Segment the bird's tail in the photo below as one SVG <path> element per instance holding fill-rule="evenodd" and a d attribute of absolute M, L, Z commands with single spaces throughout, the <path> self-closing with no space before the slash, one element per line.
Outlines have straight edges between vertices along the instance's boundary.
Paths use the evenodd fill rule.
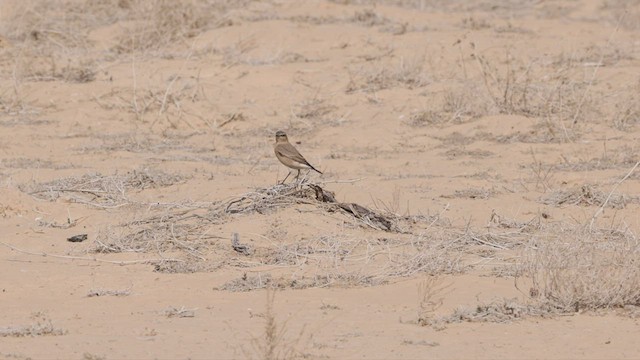
<path fill-rule="evenodd" d="M 307 165 L 313 170 L 319 173 L 319 174 L 323 174 L 322 172 L 318 170 L 310 164 L 307 162 Z"/>

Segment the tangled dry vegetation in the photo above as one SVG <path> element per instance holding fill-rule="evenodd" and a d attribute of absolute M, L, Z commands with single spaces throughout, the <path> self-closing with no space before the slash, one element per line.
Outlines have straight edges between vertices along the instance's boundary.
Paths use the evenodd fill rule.
<path fill-rule="evenodd" d="M 551 317 L 564 314 L 605 309 L 620 309 L 622 314 L 634 316 L 640 304 L 640 271 L 636 265 L 640 259 L 640 243 L 636 235 L 628 229 L 597 229 L 582 225 L 573 225 L 554 223 L 538 227 L 527 235 L 522 245 L 513 248 L 519 259 L 513 263 L 510 270 L 516 281 L 516 286 L 524 294 L 524 300 L 501 298 L 470 306 L 460 305 L 450 314 L 436 314 L 447 288 L 437 277 L 429 278 L 423 282 L 419 290 L 418 324 L 441 330 L 451 323 L 466 322 L 510 322 L 529 317 Z"/>
<path fill-rule="evenodd" d="M 184 254 L 180 262 L 163 263 L 156 266 L 157 271 L 174 272 L 206 271 L 229 265 L 240 269 L 266 265 L 284 267 L 302 275 L 289 278 L 274 279 L 271 275 L 261 274 L 255 277 L 246 275 L 222 288 L 242 292 L 277 283 L 279 287 L 302 288 L 312 286 L 327 286 L 332 284 L 359 285 L 384 283 L 391 278 L 410 276 L 420 272 L 434 272 L 457 273 L 463 271 L 458 256 L 454 254 L 459 244 L 444 244 L 445 238 L 454 234 L 433 234 L 431 239 L 413 234 L 409 229 L 414 223 L 428 221 L 435 223 L 438 219 L 401 217 L 396 215 L 368 209 L 357 204 L 337 202 L 331 193 L 316 184 L 289 184 L 263 188 L 222 201 L 211 203 L 186 203 L 150 207 L 151 215 L 106 229 L 98 236 L 96 252 L 164 252 L 178 251 Z M 277 212 L 289 207 L 310 206 L 309 216 L 339 216 L 345 224 L 381 233 L 381 239 L 355 238 L 344 235 L 320 235 L 290 244 L 277 239 L 266 238 L 254 246 L 243 244 L 237 235 L 227 238 L 211 232 L 213 227 L 234 217 Z"/>
<path fill-rule="evenodd" d="M 44 201 L 70 200 L 103 210 L 135 205 L 146 210 L 136 218 L 103 227 L 90 251 L 103 256 L 127 252 L 158 255 L 153 265 L 156 272 L 212 271 L 227 266 L 241 275 L 218 288 L 229 291 L 250 291 L 269 287 L 296 289 L 335 286 L 372 286 L 418 275 L 460 274 L 475 269 L 490 269 L 495 275 L 514 275 L 529 301 L 502 299 L 468 308 L 463 307 L 444 317 L 434 317 L 438 293 L 445 290 L 430 282 L 425 290 L 417 323 L 435 326 L 458 321 L 509 321 L 524 317 L 640 305 L 640 247 L 637 236 L 622 224 L 603 229 L 595 225 L 597 211 L 589 224 L 554 222 L 541 213 L 523 222 L 492 213 L 485 228 L 454 228 L 444 216 L 400 215 L 390 210 L 370 209 L 358 204 L 338 202 L 324 184 L 278 185 L 211 202 L 184 201 L 166 204 L 137 201 L 135 194 L 149 188 L 169 187 L 187 180 L 185 176 L 142 168 L 125 174 L 104 175 L 97 173 L 20 186 L 20 190 Z M 279 18 L 279 14 L 240 12 L 250 1 L 173 1 L 103 0 L 99 1 L 24 2 L 21 17 L 3 25 L 14 46 L 0 48 L 3 77 L 14 82 L 0 89 L 0 108 L 7 114 L 32 112 L 21 89 L 23 81 L 93 82 L 100 74 L 98 63 L 115 59 L 152 57 L 188 59 L 215 55 L 225 67 L 317 61 L 296 53 L 283 52 L 262 60 L 246 55 L 256 45 L 250 38 L 224 48 L 190 49 L 191 39 L 208 30 L 233 25 L 238 19 L 256 21 Z M 441 127 L 469 122 L 486 115 L 507 114 L 537 119 L 532 130 L 503 135 L 480 132 L 471 138 L 456 132 L 438 139 L 445 145 L 465 145 L 481 140 L 503 143 L 570 143 L 584 135 L 583 125 L 605 115 L 616 129 L 628 130 L 640 123 L 640 100 L 632 94 L 612 105 L 606 91 L 593 88 L 596 71 L 605 64 L 614 64 L 626 58 L 625 50 L 608 45 L 555 57 L 520 57 L 503 48 L 500 54 L 478 52 L 472 42 L 458 40 L 464 70 L 446 91 L 433 94 L 437 106 L 411 112 L 406 121 L 411 127 Z M 148 115 L 169 120 L 172 126 L 182 119 L 197 119 L 212 128 L 247 119 L 240 113 L 234 113 L 218 125 L 190 111 L 189 105 L 204 98 L 199 77 L 170 76 L 167 82 L 144 87 L 117 87 L 92 99 L 100 108 L 134 114 L 138 121 Z M 587 171 L 628 167 L 637 162 L 638 146 L 629 146 L 590 160 L 566 160 L 561 164 L 543 164 L 534 157 L 533 171 L 535 188 L 544 190 L 539 202 L 553 207 L 578 206 L 587 209 L 620 209 L 640 203 L 640 198 L 586 184 L 566 189 L 551 186 L 551 171 Z M 423 56 L 403 57 L 392 48 L 378 48 L 376 53 L 362 56 L 347 67 L 348 82 L 341 92 L 345 96 L 362 94 L 375 103 L 374 93 L 391 88 L 420 89 L 446 76 L 426 66 L 430 61 Z M 237 218 L 273 213 L 290 209 L 305 209 L 305 216 L 323 217 L 339 225 L 343 232 L 319 234 L 289 242 L 268 235 L 247 244 L 244 234 L 218 234 L 215 226 Z M 289 20 L 320 24 L 347 22 L 399 35 L 418 29 L 390 20 L 372 10 L 362 10 L 341 18 L 304 16 Z M 292 115 L 298 119 L 326 123 L 340 107 L 321 93 L 292 107 Z M 135 141 L 116 135 L 104 139 L 100 151 L 151 152 L 181 146 L 179 141 Z M 110 46 L 97 52 L 90 34 L 94 28 L 117 23 L 129 24 L 112 39 Z M 458 191 L 446 198 L 487 199 L 500 195 L 495 188 L 476 187 Z M 0 336 L 58 333 L 47 324 L 43 326 L 1 330 Z M 3 168 L 43 167 L 62 168 L 50 161 L 2 160 Z M 488 23 L 471 18 L 463 20 L 463 27 L 473 29 L 489 27 Z M 126 295 L 97 289 L 86 296 Z M 418 8 L 426 2 L 408 1 L 399 5 Z M 631 170 L 626 178 L 637 179 L 640 172 Z M 624 90 L 637 95 L 639 84 Z M 492 152 L 478 152 L 465 155 L 490 156 Z M 1 126 L 13 126 L 16 122 L 2 121 Z M 449 6 L 470 6 L 458 1 Z M 365 231 L 354 234 L 348 230 L 355 228 Z M 179 314 L 183 309 L 174 309 L 169 312 Z M 98 151 L 90 146 L 83 151 Z"/>
<path fill-rule="evenodd" d="M 61 197 L 68 200 L 100 208 L 115 208 L 133 203 L 126 194 L 132 190 L 139 191 L 149 188 L 165 187 L 182 182 L 185 178 L 176 174 L 169 174 L 159 170 L 151 169 L 132 170 L 122 175 L 105 176 L 99 173 L 85 175 L 81 177 L 70 177 L 43 183 L 37 183 L 33 182 L 21 185 L 20 190 L 37 198 L 50 201 L 54 201 Z"/>
<path fill-rule="evenodd" d="M 58 336 L 66 334 L 67 331 L 54 326 L 52 322 L 45 314 L 39 312 L 33 314 L 32 317 L 35 321 L 35 324 L 4 327 L 0 327 L 0 337 L 23 337 L 46 336 Z"/>
<path fill-rule="evenodd" d="M 231 25 L 234 20 L 234 10 L 245 8 L 249 1 L 216 1 L 212 2 L 185 0 L 176 1 L 158 0 L 114 0 L 86 1 L 67 0 L 59 2 L 35 1 L 18 2 L 13 12 L 20 15 L 7 19 L 0 28 L 2 34 L 0 50 L 0 63 L 7 65 L 2 67 L 2 77 L 12 80 L 0 89 L 0 107 L 5 113 L 27 115 L 39 113 L 41 105 L 30 99 L 24 88 L 24 82 L 60 81 L 71 83 L 86 83 L 95 81 L 104 72 L 104 64 L 126 57 L 138 59 L 156 56 L 164 58 L 184 57 L 184 48 L 190 48 L 193 37 L 208 30 Z M 139 89 L 132 88 L 114 89 L 106 94 L 96 96 L 95 100 L 101 107 L 124 109 L 134 113 L 139 119 L 147 113 L 154 112 L 159 116 L 167 112 L 179 119 L 189 113 L 194 119 L 203 120 L 184 107 L 198 95 L 191 84 L 184 84 L 177 80 L 176 89 L 172 89 L 175 79 L 168 88 L 166 84 Z M 96 46 L 97 42 L 93 37 L 94 30 L 119 23 L 111 33 L 107 47 Z M 196 59 L 199 55 L 191 51 L 189 56 Z"/>
<path fill-rule="evenodd" d="M 400 216 L 387 211 L 370 210 L 359 205 L 336 202 L 332 194 L 320 185 L 307 183 L 272 186 L 213 203 L 148 204 L 147 216 L 103 229 L 93 251 L 99 253 L 135 252 L 155 254 L 170 261 L 155 261 L 155 271 L 168 272 L 210 271 L 228 266 L 245 272 L 242 276 L 221 286 L 220 290 L 247 291 L 263 288 L 301 288 L 335 286 L 371 286 L 421 274 L 459 274 L 471 269 L 492 267 L 495 273 L 510 273 L 528 287 L 529 302 L 525 304 L 504 300 L 478 306 L 473 310 L 461 308 L 448 317 L 421 316 L 419 322 L 437 327 L 450 322 L 465 321 L 505 321 L 528 316 L 640 305 L 640 272 L 635 265 L 640 261 L 640 242 L 629 228 L 605 229 L 580 224 L 574 225 L 547 221 L 542 215 L 520 223 L 493 213 L 484 231 L 451 228 L 446 219 L 436 216 Z M 344 224 L 369 229 L 369 236 L 352 237 L 348 233 L 320 235 L 290 243 L 268 238 L 252 244 L 243 244 L 237 233 L 231 239 L 214 233 L 213 226 L 234 217 L 277 212 L 290 207 L 311 207 L 308 216 L 338 216 Z M 35 196 L 53 201 L 63 193 L 89 194 L 91 198 L 80 200 L 84 203 L 115 206 L 129 202 L 126 192 L 156 185 L 171 184 L 179 178 L 133 172 L 121 177 L 86 177 L 43 184 L 29 191 Z M 278 267 L 272 271 L 245 271 L 267 265 Z"/>

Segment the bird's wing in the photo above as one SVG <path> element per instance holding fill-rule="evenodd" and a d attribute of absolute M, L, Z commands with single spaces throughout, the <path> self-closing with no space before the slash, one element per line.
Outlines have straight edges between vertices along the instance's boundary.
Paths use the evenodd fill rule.
<path fill-rule="evenodd" d="M 299 163 L 309 165 L 307 161 L 297 150 L 293 145 L 287 143 L 280 146 L 276 147 L 275 151 L 282 156 L 290 159 Z"/>

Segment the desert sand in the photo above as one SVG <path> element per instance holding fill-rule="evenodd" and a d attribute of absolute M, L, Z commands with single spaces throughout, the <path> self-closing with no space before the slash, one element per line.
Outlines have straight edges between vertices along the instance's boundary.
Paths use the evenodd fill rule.
<path fill-rule="evenodd" d="M 288 1 L 104 0 L 0 1 L 0 166 L 0 359 L 217 359 L 228 358 L 395 359 L 466 358 L 489 359 L 640 359 L 640 241 L 640 17 L 640 2 L 616 0 L 495 1 L 383 0 Z M 278 184 L 288 173 L 272 151 L 276 130 L 286 131 L 292 144 L 323 174 L 302 172 L 302 181 Z"/>

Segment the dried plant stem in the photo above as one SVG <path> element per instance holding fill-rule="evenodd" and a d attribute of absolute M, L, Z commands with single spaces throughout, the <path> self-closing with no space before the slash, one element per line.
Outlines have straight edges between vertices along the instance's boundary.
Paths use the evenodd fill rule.
<path fill-rule="evenodd" d="M 77 260 L 99 262 L 120 265 L 145 264 L 161 262 L 183 262 L 183 260 L 166 258 L 160 259 L 153 259 L 131 260 L 108 260 L 99 258 L 91 257 L 72 256 L 66 255 L 60 255 L 52 254 L 41 252 L 34 252 L 21 249 L 3 242 L 0 242 L 0 244 L 14 251 L 29 255 L 55 258 L 73 260 Z"/>
<path fill-rule="evenodd" d="M 574 125 L 577 123 L 579 115 L 589 90 L 592 86 L 597 74 L 600 67 L 604 59 L 604 51 L 603 51 L 598 62 L 598 65 L 594 67 L 594 70 L 585 90 L 579 102 L 573 117 L 572 122 Z M 620 25 L 624 17 L 624 13 L 618 20 L 615 28 L 608 38 L 605 46 L 609 46 L 611 43 L 615 34 L 618 32 Z"/>
<path fill-rule="evenodd" d="M 631 175 L 640 164 L 639 160 L 632 168 L 621 180 L 617 182 L 609 193 L 607 197 L 603 203 L 594 214 L 591 219 L 589 227 L 590 231 L 593 227 L 594 223 L 597 218 L 603 211 L 615 190 Z"/>

